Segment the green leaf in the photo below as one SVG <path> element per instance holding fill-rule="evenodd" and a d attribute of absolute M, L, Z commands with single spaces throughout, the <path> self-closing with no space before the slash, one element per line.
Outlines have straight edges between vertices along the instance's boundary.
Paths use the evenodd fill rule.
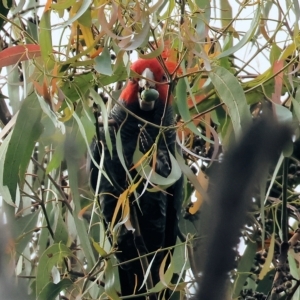
<path fill-rule="evenodd" d="M 51 8 L 55 10 L 63 10 L 68 8 L 72 6 L 76 1 L 77 0 L 58 0 L 57 3 L 53 3 L 51 4 Z"/>
<path fill-rule="evenodd" d="M 111 58 L 109 50 L 107 47 L 104 47 L 104 49 L 101 54 L 97 57 L 95 59 L 95 69 L 98 73 L 110 76 L 114 73 L 113 72 L 111 64 Z"/>
<path fill-rule="evenodd" d="M 176 96 L 175 103 L 177 106 L 178 111 L 183 120 L 187 123 L 186 125 L 191 131 L 197 135 L 200 135 L 200 132 L 191 120 L 191 117 L 190 112 L 188 108 L 187 101 L 187 86 L 188 82 L 187 82 L 186 78 L 183 78 L 179 79 L 177 84 L 176 87 Z"/>
<path fill-rule="evenodd" d="M 20 165 L 19 175 L 20 177 L 20 184 L 22 185 L 24 184 L 25 174 L 27 170 L 28 164 L 32 155 L 35 145 L 41 135 L 43 131 L 43 128 L 40 122 L 38 121 L 35 125 L 28 139 L 28 143 L 27 147 L 23 149 L 23 156 Z M 40 112 L 37 110 L 38 115 Z M 40 109 L 40 107 L 37 108 Z"/>
<path fill-rule="evenodd" d="M 86 0 L 82 1 L 82 4 L 78 10 L 75 14 L 75 15 L 70 18 L 65 22 L 64 22 L 60 25 L 55 27 L 54 29 L 59 29 L 67 27 L 80 18 L 89 8 L 93 1 L 91 0 Z"/>
<path fill-rule="evenodd" d="M 239 263 L 237 271 L 237 278 L 234 283 L 233 294 L 233 298 L 237 298 L 239 296 L 244 284 L 248 277 L 250 272 L 251 266 L 252 266 L 254 257 L 257 247 L 256 243 L 253 243 L 249 241 L 249 242 L 243 255 Z"/>
<path fill-rule="evenodd" d="M 127 70 L 122 59 L 118 59 L 117 57 L 117 60 L 114 66 L 113 67 L 113 72 L 112 76 L 103 75 L 100 74 L 99 80 L 101 83 L 101 85 L 105 86 L 116 82 L 125 80 L 129 77 L 128 76 Z"/>
<path fill-rule="evenodd" d="M 266 275 L 272 267 L 271 268 L 272 261 L 274 257 L 273 255 L 274 255 L 275 237 L 275 233 L 273 232 L 271 236 L 271 239 L 270 244 L 268 249 L 268 253 L 266 259 L 266 260 L 262 268 L 258 277 L 258 279 L 262 280 Z"/>
<path fill-rule="evenodd" d="M 41 292 L 38 298 L 38 300 L 53 300 L 58 296 L 60 292 L 70 287 L 73 283 L 70 279 L 66 278 L 65 278 L 60 281 L 60 282 L 56 284 L 52 282 L 47 283 Z"/>
<path fill-rule="evenodd" d="M 77 159 L 81 159 L 84 154 L 85 154 L 87 148 L 90 154 L 91 154 L 89 147 L 91 142 L 91 135 L 87 133 L 82 121 L 82 119 L 78 116 L 77 112 L 73 112 L 73 118 L 67 122 L 66 123 L 66 129 L 67 133 L 65 143 L 65 157 L 70 156 L 72 156 L 72 159 L 76 160 Z M 89 129 L 93 128 L 94 130 L 94 126 L 91 126 Z M 92 125 L 91 122 L 90 125 Z"/>
<path fill-rule="evenodd" d="M 16 251 L 19 253 L 23 253 L 24 250 L 32 238 L 32 235 L 33 231 L 37 226 L 37 222 L 39 214 L 39 211 L 35 211 L 34 213 L 31 213 L 20 218 L 15 220 L 12 224 L 13 226 L 13 237 L 16 241 Z"/>
<path fill-rule="evenodd" d="M 8 146 L 10 140 L 12 135 L 12 130 L 4 140 L 0 147 L 0 191 L 0 195 L 1 195 L 3 200 L 8 204 L 12 206 L 15 206 L 14 201 L 13 203 L 12 198 L 8 187 L 3 185 L 3 174 L 5 158 Z"/>
<path fill-rule="evenodd" d="M 274 108 L 275 113 L 277 117 L 277 120 L 281 123 L 288 123 L 288 124 L 292 122 L 293 118 L 292 113 L 289 109 L 281 105 L 275 104 L 277 103 L 272 103 L 272 104 Z"/>
<path fill-rule="evenodd" d="M 25 174 L 25 170 L 29 162 L 30 156 L 34 148 L 36 141 L 41 133 L 40 123 L 42 112 L 36 94 L 32 93 L 23 102 L 19 113 L 16 122 L 7 150 L 4 164 L 3 179 L 3 185 L 7 185 L 8 187 L 13 201 L 15 201 L 16 191 L 18 180 L 23 181 Z M 22 170 L 22 173 L 19 171 Z"/>
<path fill-rule="evenodd" d="M 124 40 L 119 43 L 118 45 L 122 50 L 129 51 L 137 49 L 137 48 L 142 46 L 145 42 L 148 42 L 148 38 L 150 34 L 150 24 L 149 19 L 148 20 L 147 18 L 142 26 L 141 31 L 137 33 L 133 36 L 132 40 L 127 43 L 123 47 L 123 43 L 122 43 Z"/>
<path fill-rule="evenodd" d="M 54 241 L 55 243 L 59 243 L 61 242 L 67 246 L 69 234 L 68 236 L 68 230 L 62 216 L 62 211 L 61 207 L 57 207 L 55 213 L 56 222 L 56 226 L 54 230 Z"/>
<path fill-rule="evenodd" d="M 183 245 L 176 245 L 176 247 L 174 249 L 173 257 L 174 269 L 174 273 L 175 273 L 179 274 L 183 272 L 183 270 L 186 270 L 190 268 L 187 252 L 187 247 L 189 246 L 185 244 Z M 179 241 L 178 239 L 177 244 Z"/>
<path fill-rule="evenodd" d="M 44 12 L 41 19 L 39 26 L 40 29 L 39 42 L 41 49 L 41 53 L 44 63 L 44 64 L 47 68 L 49 71 L 54 65 L 54 60 L 52 56 L 53 49 L 52 44 L 52 37 L 51 22 L 50 15 L 51 11 L 49 9 L 48 11 Z"/>
<path fill-rule="evenodd" d="M 20 91 L 17 87 L 16 89 L 15 82 L 19 82 L 19 69 L 14 66 L 9 66 L 6 68 L 7 72 L 7 82 L 8 96 L 10 100 L 10 104 L 12 108 L 13 114 L 15 114 L 19 111 L 21 103 L 20 100 L 21 100 Z M 1 17 L 0 19 L 1 21 Z"/>
<path fill-rule="evenodd" d="M 230 115 L 235 133 L 236 137 L 240 135 L 242 129 L 245 130 L 251 123 L 251 119 L 252 119 L 250 111 L 246 101 L 246 98 L 243 90 L 235 76 L 230 72 L 222 67 L 217 67 L 209 73 L 209 77 L 210 77 L 215 87 L 216 91 L 220 98 L 225 104 L 227 107 L 229 115 Z"/>
<path fill-rule="evenodd" d="M 57 144 L 52 155 L 51 161 L 49 163 L 46 168 L 46 174 L 48 174 L 53 170 L 59 167 L 64 157 L 64 141 L 60 142 L 62 143 Z"/>
<path fill-rule="evenodd" d="M 120 300 L 120 298 L 117 293 L 116 289 L 116 285 L 117 279 L 115 275 L 113 264 L 111 259 L 107 259 L 106 261 L 105 278 L 105 291 L 107 295 L 108 295 L 110 299 L 119 300 Z"/>
<path fill-rule="evenodd" d="M 204 38 L 206 30 L 207 24 L 209 24 L 210 20 L 211 10 L 211 5 L 210 0 L 195 0 L 196 5 L 199 7 L 201 12 L 195 14 L 196 19 L 193 25 L 194 25 L 197 32 L 198 36 Z"/>
<path fill-rule="evenodd" d="M 272 279 L 274 276 L 276 271 L 274 270 L 276 269 L 273 269 L 269 271 L 263 279 L 259 281 L 257 286 L 256 291 L 261 293 L 268 294 L 271 289 L 273 284 L 273 280 Z M 299 299 L 298 297 L 297 299 Z"/>
<path fill-rule="evenodd" d="M 232 20 L 232 8 L 228 0 L 222 0 L 220 3 L 221 7 L 220 11 L 221 15 L 221 19 L 222 27 L 225 28 Z"/>
<path fill-rule="evenodd" d="M 73 81 L 67 82 L 61 87 L 61 89 L 64 94 L 71 102 L 75 102 L 80 99 L 84 98 L 85 95 L 93 83 L 92 81 L 93 77 L 91 73 L 86 73 L 88 74 L 80 74 L 79 76 L 75 76 Z M 63 103 L 61 110 L 62 109 L 66 108 L 67 104 Z"/>
<path fill-rule="evenodd" d="M 185 122 L 189 121 L 191 119 L 187 104 L 187 88 L 186 81 L 183 79 L 185 78 L 182 78 L 178 80 L 176 87 L 176 95 L 175 102 L 177 106 L 179 114 Z"/>
<path fill-rule="evenodd" d="M 26 28 L 29 35 L 31 37 L 35 40 L 38 40 L 39 32 L 39 30 L 38 25 L 29 21 L 27 23 L 27 28 Z M 32 42 L 29 38 L 26 38 L 26 41 L 28 44 Z"/>
<path fill-rule="evenodd" d="M 175 7 L 175 0 L 164 1 L 166 5 L 159 6 L 161 7 L 158 9 L 158 13 L 160 16 L 160 18 L 161 20 L 169 18 L 169 17 L 172 13 Z"/>
<path fill-rule="evenodd" d="M 282 52 L 282 51 L 279 46 L 275 43 L 273 43 L 271 48 L 270 55 L 270 62 L 272 66 L 276 60 L 277 61 L 279 58 Z"/>
<path fill-rule="evenodd" d="M 73 256 L 72 251 L 68 247 L 61 243 L 57 244 L 54 244 L 45 251 L 40 258 L 39 263 L 37 268 L 36 281 L 36 291 L 37 299 L 42 300 L 48 298 L 43 298 L 45 294 L 43 291 L 49 283 L 49 278 L 51 278 L 51 271 L 54 266 L 60 266 L 64 265 L 64 259 Z"/>
<path fill-rule="evenodd" d="M 10 8 L 12 7 L 13 1 L 11 0 L 7 0 L 6 3 L 6 5 L 4 5 L 5 1 L 0 0 L 0 13 L 4 16 L 6 17 L 8 13 Z M 2 18 L 0 18 L 0 28 L 1 30 L 4 22 L 4 19 Z"/>
<path fill-rule="evenodd" d="M 297 256 L 299 256 L 295 253 L 293 256 L 293 251 L 289 251 L 288 254 L 288 259 L 290 270 L 291 275 L 297 280 L 299 280 L 299 266 L 297 260 L 298 262 Z M 293 296 L 293 299 L 297 300 L 300 299 L 300 290 L 298 287 Z"/>
<path fill-rule="evenodd" d="M 78 20 L 79 23 L 86 27 L 90 27 L 92 26 L 92 22 L 91 9 L 89 8 L 82 14 L 83 15 L 79 17 Z"/>
<path fill-rule="evenodd" d="M 109 132 L 108 121 L 108 115 L 106 107 L 102 99 L 99 95 L 100 94 L 96 93 L 94 89 L 90 89 L 91 96 L 94 101 L 99 105 L 100 105 L 102 121 L 103 123 L 103 127 L 105 135 L 106 145 L 108 149 L 111 156 L 112 158 L 112 143 Z"/>
<path fill-rule="evenodd" d="M 78 175 L 81 165 L 81 160 L 86 149 L 84 141 L 79 129 L 80 127 L 73 118 L 69 123 L 67 128 L 67 136 L 65 144 L 65 157 L 67 164 L 67 168 L 69 177 L 69 181 L 70 189 L 72 193 L 72 198 L 74 202 L 74 212 L 73 217 L 77 232 L 81 243 L 81 247 L 85 255 L 88 265 L 88 270 L 90 270 L 95 263 L 95 259 L 87 232 L 87 229 L 84 220 L 80 219 L 79 218 L 81 207 L 81 200 L 79 192 L 79 179 Z M 77 123 L 79 118 L 75 113 L 74 118 L 76 115 Z"/>
<path fill-rule="evenodd" d="M 260 5 L 258 5 L 254 16 L 249 28 L 249 29 L 240 41 L 234 46 L 218 55 L 215 59 L 219 59 L 223 57 L 227 57 L 227 56 L 231 55 L 239 50 L 252 39 L 253 36 L 259 25 L 260 19 Z"/>
<path fill-rule="evenodd" d="M 171 153 L 172 152 L 168 152 L 171 164 L 171 170 L 170 174 L 166 178 L 160 175 L 154 171 L 152 167 L 148 164 L 143 163 L 138 166 L 136 168 L 140 175 L 151 182 L 151 183 L 156 184 L 162 186 L 169 186 L 175 183 L 181 176 L 181 171 L 179 166 L 175 158 Z M 133 163 L 135 164 L 139 162 L 141 160 L 144 155 L 139 149 L 139 147 L 136 147 L 133 157 Z"/>
<path fill-rule="evenodd" d="M 196 190 L 206 199 L 209 199 L 207 198 L 207 194 L 206 192 L 202 187 L 195 174 L 194 174 L 189 166 L 187 166 L 181 154 L 178 153 L 178 151 L 176 151 L 175 154 L 176 159 L 178 164 L 179 165 L 181 170 L 191 182 Z"/>
<path fill-rule="evenodd" d="M 295 20 L 299 20 L 300 18 L 300 9 L 299 2 L 300 1 L 296 0 L 291 1 L 293 2 L 294 6 L 293 12 L 295 13 Z M 295 26 L 299 25 L 297 23 L 296 22 Z"/>
<path fill-rule="evenodd" d="M 294 113 L 298 120 L 299 123 L 300 121 L 300 94 L 299 90 L 297 90 L 296 95 L 296 99 L 292 98 L 293 110 Z"/>

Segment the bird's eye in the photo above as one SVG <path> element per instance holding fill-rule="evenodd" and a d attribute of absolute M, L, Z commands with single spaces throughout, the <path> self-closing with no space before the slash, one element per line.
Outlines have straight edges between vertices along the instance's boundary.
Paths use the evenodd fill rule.
<path fill-rule="evenodd" d="M 162 78 L 162 82 L 166 82 L 167 80 L 167 79 L 166 75 L 163 75 Z"/>

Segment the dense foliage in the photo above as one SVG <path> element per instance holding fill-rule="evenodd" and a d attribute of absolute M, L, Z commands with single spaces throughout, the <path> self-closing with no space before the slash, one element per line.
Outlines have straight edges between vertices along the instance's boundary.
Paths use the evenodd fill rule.
<path fill-rule="evenodd" d="M 269 111 L 279 124 L 292 124 L 294 133 L 276 163 L 255 182 L 250 207 L 241 232 L 241 247 L 236 245 L 235 264 L 230 273 L 225 299 L 300 299 L 299 253 L 300 249 L 299 214 L 300 155 L 299 150 L 300 93 L 298 89 L 299 79 L 299 1 L 246 1 L 242 2 L 198 0 L 116 1 L 93 0 L 21 1 L 4 1 L 0 2 L 0 64 L 1 70 L 0 118 L 1 122 L 0 171 L 0 193 L 2 197 L 2 213 L 1 260 L 7 264 L 7 271 L 0 276 L 15 275 L 19 290 L 25 280 L 29 285 L 29 294 L 35 299 L 121 299 L 113 246 L 107 240 L 97 198 L 88 185 L 89 174 L 86 169 L 87 157 L 91 156 L 90 147 L 95 131 L 94 108 L 101 112 L 104 129 L 108 126 L 107 113 L 116 100 L 125 81 L 135 75 L 130 69 L 130 62 L 138 57 L 147 58 L 157 57 L 164 69 L 169 71 L 167 78 L 176 115 L 177 140 L 183 155 L 176 156 L 176 167 L 184 173 L 185 180 L 179 238 L 167 272 L 161 272 L 161 282 L 152 289 L 163 297 L 166 286 L 174 290 L 173 299 L 186 299 L 193 296 L 201 264 L 194 251 L 205 236 L 217 234 L 209 231 L 200 233 L 197 229 L 206 195 L 210 175 L 251 124 Z M 132 183 L 131 192 L 136 188 Z"/>

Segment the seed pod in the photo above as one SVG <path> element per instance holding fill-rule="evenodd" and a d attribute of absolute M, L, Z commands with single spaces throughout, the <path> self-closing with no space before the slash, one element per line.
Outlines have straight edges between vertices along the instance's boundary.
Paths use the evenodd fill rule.
<path fill-rule="evenodd" d="M 291 281 L 288 281 L 284 283 L 285 287 L 288 289 L 290 289 L 292 286 L 293 285 Z"/>

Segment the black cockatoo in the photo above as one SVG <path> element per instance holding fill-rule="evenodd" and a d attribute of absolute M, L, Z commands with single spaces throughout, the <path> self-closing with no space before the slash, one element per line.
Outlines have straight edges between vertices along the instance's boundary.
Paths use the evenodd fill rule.
<path fill-rule="evenodd" d="M 157 250 L 175 246 L 178 227 L 178 218 L 182 196 L 182 179 L 181 172 L 174 158 L 176 149 L 174 122 L 174 115 L 171 101 L 168 97 L 169 86 L 166 81 L 165 72 L 157 59 L 139 59 L 130 66 L 133 71 L 141 76 L 137 78 L 130 78 L 119 99 L 112 109 L 109 115 L 115 126 L 109 126 L 110 138 L 112 142 L 112 157 L 109 151 L 105 137 L 103 127 L 99 127 L 98 136 L 99 141 L 94 141 L 92 148 L 94 158 L 99 164 L 102 153 L 104 153 L 104 169 L 110 180 L 102 175 L 98 191 L 100 207 L 108 229 L 112 222 L 116 225 L 122 218 L 120 210 L 117 215 L 117 220 L 113 222 L 115 210 L 120 196 L 130 185 L 131 180 L 135 178 L 134 183 L 139 182 L 138 188 L 130 196 L 130 220 L 135 231 L 130 230 L 124 224 L 119 227 L 115 245 L 119 262 L 129 261 L 141 255 L 146 257 L 149 265 L 154 256 L 153 255 L 145 256 L 146 253 L 153 253 Z M 122 296 L 145 292 L 145 288 L 139 290 L 144 279 L 145 266 L 139 259 L 122 265 L 119 269 Z M 156 253 L 151 268 L 151 273 L 153 286 L 160 281 L 159 270 L 162 261 L 167 252 L 160 251 Z M 90 181 L 92 188 L 96 191 L 99 169 L 91 162 L 91 174 Z M 118 134 L 121 136 L 123 163 L 118 154 L 116 143 Z M 138 150 L 144 161 L 135 157 Z M 157 187 L 161 183 L 166 184 L 166 188 Z M 148 160 L 147 166 L 140 167 Z M 134 299 L 145 299 L 145 297 L 139 297 Z M 145 153 L 149 154 L 146 159 Z"/>

